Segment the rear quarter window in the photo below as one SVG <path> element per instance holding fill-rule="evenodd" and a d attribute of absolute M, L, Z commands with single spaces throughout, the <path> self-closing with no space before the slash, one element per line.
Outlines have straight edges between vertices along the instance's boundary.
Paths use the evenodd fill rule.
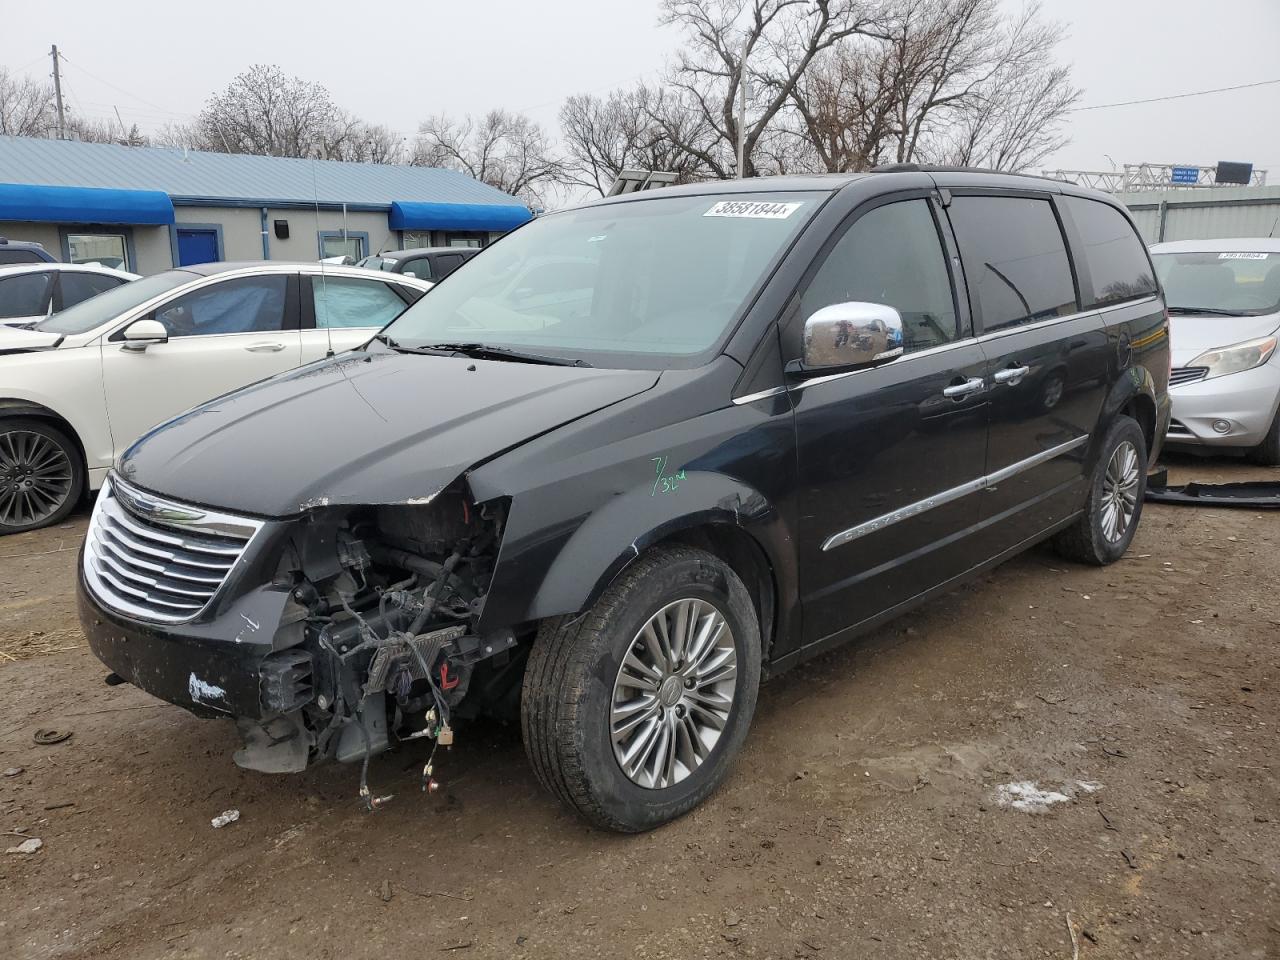
<path fill-rule="evenodd" d="M 1078 253 L 1083 259 L 1089 275 L 1088 289 L 1082 290 L 1086 307 L 1098 306 L 1151 296 L 1157 291 L 1151 264 L 1144 245 L 1128 220 L 1116 209 L 1102 202 L 1080 197 L 1063 197 L 1060 202 L 1074 224 L 1082 246 Z"/>

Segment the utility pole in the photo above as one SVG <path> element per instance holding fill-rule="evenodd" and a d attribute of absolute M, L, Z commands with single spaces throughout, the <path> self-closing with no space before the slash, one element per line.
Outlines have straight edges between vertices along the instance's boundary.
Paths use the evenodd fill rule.
<path fill-rule="evenodd" d="M 56 44 L 51 47 L 51 55 L 53 63 L 53 74 L 57 114 L 57 139 L 65 139 L 65 117 L 64 106 L 61 88 L 59 56 Z"/>
<path fill-rule="evenodd" d="M 746 63 L 750 41 L 748 33 L 748 38 L 744 38 L 740 60 L 739 91 L 739 105 L 737 151 L 737 174 L 739 179 L 745 177 L 746 106 L 747 102 L 747 72 Z"/>

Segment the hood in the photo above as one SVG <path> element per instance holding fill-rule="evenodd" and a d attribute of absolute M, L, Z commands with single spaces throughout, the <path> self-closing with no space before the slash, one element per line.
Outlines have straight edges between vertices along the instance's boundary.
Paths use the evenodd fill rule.
<path fill-rule="evenodd" d="M 1256 339 L 1270 335 L 1280 326 L 1280 315 L 1272 314 L 1248 317 L 1200 316 L 1173 314 L 1170 319 L 1170 333 L 1173 367 L 1186 367 L 1197 357 L 1208 350 Z"/>
<path fill-rule="evenodd" d="M 658 371 L 610 370 L 392 353 L 356 352 L 313 364 L 210 401 L 151 431 L 126 451 L 119 465 L 122 476 L 141 487 L 179 500 L 265 516 L 284 516 L 331 504 L 382 504 L 416 502 L 430 498 L 472 466 L 565 423 L 649 389 L 658 381 Z"/>
<path fill-rule="evenodd" d="M 64 338 L 61 334 L 40 331 L 7 324 L 0 324 L 0 353 L 13 353 L 52 348 L 57 346 Z"/>

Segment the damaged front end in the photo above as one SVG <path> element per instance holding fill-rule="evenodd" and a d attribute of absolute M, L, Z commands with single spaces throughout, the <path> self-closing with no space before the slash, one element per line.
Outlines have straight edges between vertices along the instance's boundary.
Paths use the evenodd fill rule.
<path fill-rule="evenodd" d="M 247 542 L 207 605 L 189 622 L 163 626 L 142 622 L 148 598 L 131 595 L 125 617 L 112 597 L 141 583 L 156 605 L 210 571 L 198 558 L 220 547 L 214 536 L 182 538 L 182 507 L 133 491 L 118 479 L 96 506 L 83 558 L 82 617 L 94 652 L 125 680 L 203 715 L 233 715 L 244 742 L 233 758 L 241 767 L 266 772 L 295 772 L 326 758 L 365 762 L 398 741 L 428 738 L 449 745 L 457 717 L 510 708 L 518 694 L 520 664 L 514 631 L 478 636 L 476 626 L 491 582 L 506 515 L 506 502 L 473 503 L 461 479 L 424 503 L 366 506 L 315 506 L 295 520 L 263 523 Z M 151 545 L 170 540 L 168 560 L 158 562 Z M 361 798 L 376 806 L 362 776 Z M 429 760 L 422 785 L 434 789 Z"/>

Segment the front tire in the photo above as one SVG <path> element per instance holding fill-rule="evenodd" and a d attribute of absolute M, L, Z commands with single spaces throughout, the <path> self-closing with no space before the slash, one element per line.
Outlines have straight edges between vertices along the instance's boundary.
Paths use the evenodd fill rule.
<path fill-rule="evenodd" d="M 1097 566 L 1109 565 L 1123 556 L 1133 539 L 1141 516 L 1147 481 L 1147 453 L 1145 436 L 1137 422 L 1128 416 L 1118 415 L 1105 436 L 1093 474 L 1083 514 L 1070 527 L 1058 534 L 1054 541 L 1056 551 L 1066 559 Z"/>
<path fill-rule="evenodd" d="M 701 802 L 723 781 L 747 733 L 757 700 L 761 663 L 761 639 L 753 604 L 742 582 L 728 565 L 710 553 L 687 546 L 656 548 L 630 566 L 583 616 L 544 621 L 531 651 L 522 693 L 522 725 L 527 754 L 541 783 L 571 809 L 598 826 L 622 832 L 646 831 L 680 816 Z"/>
<path fill-rule="evenodd" d="M 0 420 L 0 535 L 22 532 L 58 523 L 72 511 L 83 495 L 86 482 L 86 471 L 76 445 L 61 429 L 39 418 L 13 417 Z"/>
<path fill-rule="evenodd" d="M 1280 465 L 1280 411 L 1277 412 L 1263 441 L 1250 451 L 1250 458 L 1254 463 L 1264 466 L 1275 466 Z"/>

